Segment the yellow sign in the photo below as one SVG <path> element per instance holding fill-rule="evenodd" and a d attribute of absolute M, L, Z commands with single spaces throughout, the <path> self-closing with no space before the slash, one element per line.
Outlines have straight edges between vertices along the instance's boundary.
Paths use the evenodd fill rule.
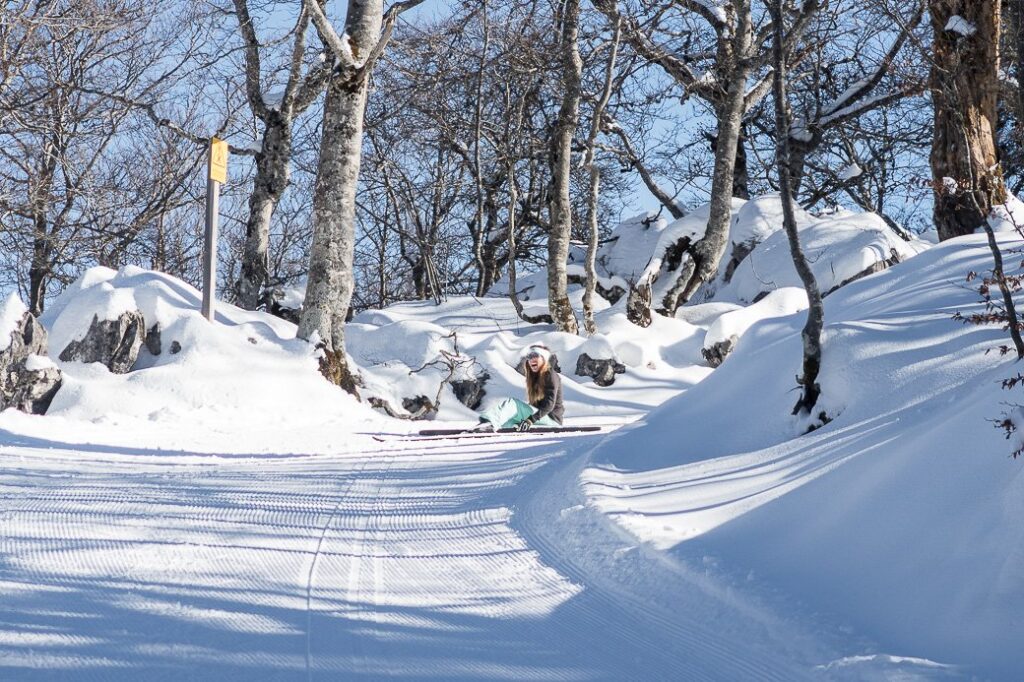
<path fill-rule="evenodd" d="M 214 137 L 215 138 L 211 138 L 209 162 L 209 179 L 213 180 L 220 183 L 226 183 L 227 177 L 227 164 L 229 152 L 229 146 L 227 142 Z"/>

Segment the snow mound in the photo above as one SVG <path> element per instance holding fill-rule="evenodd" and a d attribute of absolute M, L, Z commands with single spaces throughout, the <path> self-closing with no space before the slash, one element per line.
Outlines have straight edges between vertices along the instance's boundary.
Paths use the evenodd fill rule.
<path fill-rule="evenodd" d="M 718 317 L 707 331 L 704 342 L 705 349 L 727 340 L 741 338 L 752 325 L 761 320 L 788 316 L 808 308 L 808 301 L 805 289 L 794 287 L 786 287 L 771 292 L 758 302 L 746 307 L 728 312 Z"/>
<path fill-rule="evenodd" d="M 745 244 L 756 245 L 783 229 L 783 212 L 780 194 L 767 194 L 753 198 L 742 205 L 736 214 L 730 229 L 729 240 L 734 247 Z M 799 229 L 815 222 L 815 218 L 798 206 L 795 209 L 795 217 Z"/>
<path fill-rule="evenodd" d="M 988 220 L 990 225 L 995 232 L 1014 232 L 1018 233 L 1024 229 L 1024 203 L 1016 197 L 1011 195 L 1005 204 L 994 206 Z"/>
<path fill-rule="evenodd" d="M 985 351 L 1004 341 L 998 329 L 960 325 L 950 315 L 979 310 L 977 293 L 960 285 L 967 271 L 987 272 L 992 266 L 984 234 L 946 242 L 884 272 L 846 286 L 827 299 L 821 408 L 834 420 L 804 436 L 807 423 L 789 415 L 797 396 L 794 378 L 800 372 L 802 315 L 764 320 L 751 326 L 731 359 L 699 384 L 602 445 L 593 456 L 599 465 L 584 472 L 583 481 L 592 503 L 639 538 L 684 557 L 718 557 L 741 576 L 757 566 L 757 579 L 798 597 L 817 612 L 830 615 L 892 652 L 969 668 L 984 678 L 1013 679 L 1024 666 L 1017 626 L 1024 603 L 1024 469 L 1008 457 L 1009 444 L 986 420 L 999 416 L 1009 396 L 998 383 L 1015 372 L 1013 362 Z"/>
<path fill-rule="evenodd" d="M 104 440 L 119 439 L 135 443 L 159 441 L 164 448 L 189 447 L 223 438 L 226 451 L 262 452 L 324 441 L 325 434 L 316 432 L 332 427 L 352 431 L 380 420 L 376 414 L 321 377 L 312 345 L 295 338 L 295 325 L 263 313 L 245 311 L 219 301 L 215 323 L 211 324 L 199 313 L 202 293 L 177 278 L 135 267 L 121 269 L 91 268 L 56 300 L 40 321 L 48 328 L 54 357 L 72 340 L 85 332 L 94 316 L 108 320 L 129 309 L 143 312 L 147 329 L 159 325 L 161 340 L 160 354 L 152 354 L 144 347 L 131 373 L 115 375 L 98 363 L 58 362 L 65 381 L 45 417 L 56 433 L 66 427 L 73 434 Z"/>
<path fill-rule="evenodd" d="M 801 244 L 822 293 L 828 293 L 883 262 L 908 259 L 929 247 L 924 242 L 907 242 L 894 233 L 877 214 L 842 211 L 818 220 L 799 229 Z M 737 266 L 730 282 L 720 287 L 715 294 L 715 300 L 749 304 L 770 291 L 786 287 L 801 287 L 802 283 L 793 265 L 788 239 L 784 231 L 780 229 L 772 233 Z"/>

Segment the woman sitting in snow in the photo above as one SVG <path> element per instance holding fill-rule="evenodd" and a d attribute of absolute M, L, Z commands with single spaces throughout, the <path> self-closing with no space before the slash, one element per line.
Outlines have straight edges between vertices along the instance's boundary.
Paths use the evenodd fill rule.
<path fill-rule="evenodd" d="M 483 412 L 480 416 L 480 424 L 474 431 L 492 431 L 502 428 L 514 428 L 524 432 L 535 426 L 558 427 L 562 424 L 564 411 L 561 380 L 559 374 L 552 369 L 552 353 L 546 346 L 538 344 L 529 347 L 525 356 L 526 391 L 528 403 L 515 398 L 506 398 Z"/>

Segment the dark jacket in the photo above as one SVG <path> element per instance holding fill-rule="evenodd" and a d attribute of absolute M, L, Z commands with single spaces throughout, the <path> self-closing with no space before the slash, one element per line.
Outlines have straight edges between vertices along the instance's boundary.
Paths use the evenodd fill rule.
<path fill-rule="evenodd" d="M 564 411 L 562 385 L 559 374 L 552 369 L 545 373 L 544 396 L 539 400 L 531 405 L 538 411 L 531 417 L 535 423 L 545 416 L 549 416 L 559 424 L 563 424 Z"/>

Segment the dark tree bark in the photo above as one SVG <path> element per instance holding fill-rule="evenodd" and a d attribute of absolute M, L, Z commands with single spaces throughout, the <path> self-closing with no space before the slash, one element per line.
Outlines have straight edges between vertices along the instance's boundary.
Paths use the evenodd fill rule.
<path fill-rule="evenodd" d="M 971 233 L 984 225 L 993 206 L 1006 202 L 1005 190 L 998 164 L 996 141 L 997 101 L 999 86 L 999 34 L 1000 0 L 931 0 L 930 12 L 934 38 L 934 53 L 930 82 L 934 106 L 935 127 L 931 155 L 931 164 L 936 195 L 934 217 L 940 241 Z"/>
<path fill-rule="evenodd" d="M 769 7 L 774 25 L 773 58 L 774 63 L 773 88 L 776 124 L 777 164 L 782 202 L 784 227 L 788 240 L 792 259 L 808 296 L 809 306 L 807 318 L 802 334 L 803 350 L 802 375 L 797 379 L 802 388 L 801 396 L 793 409 L 793 414 L 810 414 L 816 403 L 821 392 L 817 379 L 821 367 L 822 357 L 821 337 L 824 321 L 824 311 L 821 293 L 809 264 L 801 248 L 795 217 L 793 189 L 791 174 L 789 113 L 786 91 L 786 60 L 783 4 L 782 0 L 773 0 Z"/>
<path fill-rule="evenodd" d="M 301 77 L 309 15 L 305 6 L 301 9 L 294 30 L 295 34 L 285 89 L 279 102 L 267 103 L 261 83 L 260 46 L 249 12 L 247 0 L 233 0 L 241 34 L 246 46 L 246 92 L 251 111 L 264 125 L 259 151 L 255 155 L 256 173 L 250 198 L 240 277 L 234 289 L 238 305 L 247 309 L 256 309 L 261 302 L 263 288 L 269 277 L 270 226 L 274 211 L 288 184 L 292 147 L 292 130 L 295 119 L 318 97 L 330 75 L 330 67 L 325 63 L 309 70 L 305 77 Z"/>

